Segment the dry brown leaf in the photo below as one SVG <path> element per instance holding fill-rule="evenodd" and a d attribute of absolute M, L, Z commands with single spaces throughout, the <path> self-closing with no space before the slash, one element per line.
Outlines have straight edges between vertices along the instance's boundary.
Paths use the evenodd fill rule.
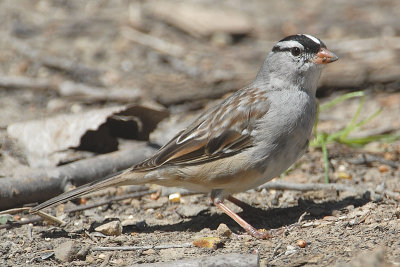
<path fill-rule="evenodd" d="M 224 243 L 223 242 L 221 238 L 217 237 L 203 237 L 205 238 L 200 238 L 193 241 L 193 245 L 198 246 L 196 247 L 202 248 L 217 249 L 222 247 Z"/>

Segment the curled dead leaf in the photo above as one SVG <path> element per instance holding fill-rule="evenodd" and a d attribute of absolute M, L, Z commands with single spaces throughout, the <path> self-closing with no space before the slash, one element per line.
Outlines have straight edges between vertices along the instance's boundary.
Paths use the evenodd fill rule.
<path fill-rule="evenodd" d="M 194 241 L 193 240 L 193 245 L 195 245 L 197 247 L 202 248 L 217 249 L 223 247 L 224 244 L 221 238 L 217 237 L 205 237 L 203 238 L 198 239 Z"/>

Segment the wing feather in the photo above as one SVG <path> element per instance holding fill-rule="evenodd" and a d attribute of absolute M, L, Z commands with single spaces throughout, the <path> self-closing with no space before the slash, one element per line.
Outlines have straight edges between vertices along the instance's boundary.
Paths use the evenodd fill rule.
<path fill-rule="evenodd" d="M 191 165 L 221 158 L 237 153 L 253 145 L 253 139 L 252 134 L 257 125 L 257 119 L 263 116 L 268 112 L 269 106 L 269 102 L 264 91 L 254 88 L 245 88 L 237 92 L 217 106 L 209 110 L 199 117 L 190 125 L 184 130 L 179 133 L 158 151 L 154 156 L 143 162 L 133 167 L 136 171 L 153 169 L 163 165 Z"/>

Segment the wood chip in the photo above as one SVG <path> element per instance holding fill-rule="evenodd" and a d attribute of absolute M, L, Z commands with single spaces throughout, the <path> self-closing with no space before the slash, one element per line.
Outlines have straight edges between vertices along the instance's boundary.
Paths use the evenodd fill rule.
<path fill-rule="evenodd" d="M 206 237 L 198 239 L 194 241 L 193 240 L 193 245 L 197 246 L 196 247 L 213 249 L 217 249 L 223 246 L 223 240 L 218 237 Z"/>

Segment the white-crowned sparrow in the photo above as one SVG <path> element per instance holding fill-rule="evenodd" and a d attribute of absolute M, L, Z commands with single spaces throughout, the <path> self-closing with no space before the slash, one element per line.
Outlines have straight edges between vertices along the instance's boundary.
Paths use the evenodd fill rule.
<path fill-rule="evenodd" d="M 322 68 L 325 64 L 338 60 L 337 56 L 328 50 L 323 42 L 317 38 L 306 34 L 287 36 L 272 48 L 254 81 L 248 86 L 241 89 L 215 107 L 205 112 L 184 130 L 179 133 L 150 158 L 113 177 L 91 183 L 60 195 L 33 208 L 31 212 L 110 186 L 151 183 L 167 186 L 181 187 L 200 192 L 210 192 L 214 203 L 238 223 L 249 233 L 258 238 L 265 238 L 270 236 L 269 232 L 257 230 L 226 206 L 223 202 L 225 198 L 240 205 L 239 201 L 230 195 L 254 188 L 281 174 L 304 153 L 307 147 L 316 116 L 317 106 L 315 94 Z"/>

